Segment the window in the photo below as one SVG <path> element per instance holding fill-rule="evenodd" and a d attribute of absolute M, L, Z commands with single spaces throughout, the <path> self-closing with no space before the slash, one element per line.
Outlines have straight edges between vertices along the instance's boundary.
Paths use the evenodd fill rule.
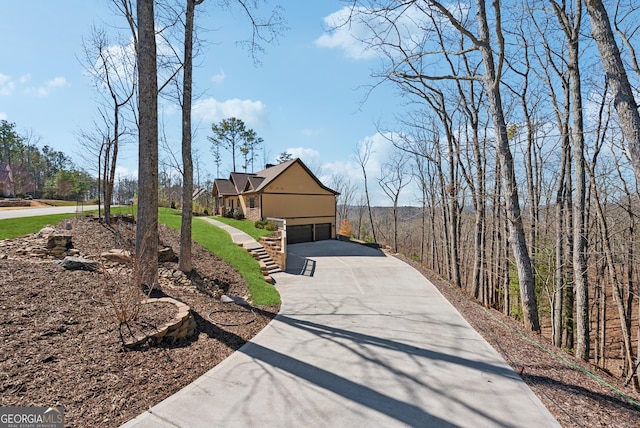
<path fill-rule="evenodd" d="M 250 208 L 255 208 L 255 198 L 251 197 L 250 196 L 249 201 Z"/>

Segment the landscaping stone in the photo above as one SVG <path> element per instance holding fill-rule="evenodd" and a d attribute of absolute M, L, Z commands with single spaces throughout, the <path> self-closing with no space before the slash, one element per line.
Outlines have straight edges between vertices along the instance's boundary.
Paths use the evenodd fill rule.
<path fill-rule="evenodd" d="M 50 226 L 46 226 L 40 230 L 37 234 L 37 236 L 41 238 L 43 237 L 47 237 L 54 234 L 56 232 L 55 228 L 54 228 Z"/>
<path fill-rule="evenodd" d="M 176 341 L 190 337 L 194 335 L 197 327 L 189 306 L 184 303 L 169 297 L 164 297 L 160 298 L 153 298 L 144 300 L 142 304 L 150 304 L 156 302 L 163 302 L 175 305 L 177 313 L 171 320 L 157 329 L 147 334 L 138 334 L 125 340 L 124 346 L 128 347 L 134 347 L 142 344 L 148 341 L 152 344 L 158 344 L 164 341 L 175 343 Z"/>
<path fill-rule="evenodd" d="M 48 236 L 47 241 L 46 247 L 51 250 L 62 248 L 65 250 L 72 248 L 72 235 L 67 235 L 53 234 Z"/>
<path fill-rule="evenodd" d="M 220 297 L 220 301 L 223 303 L 233 303 L 237 304 L 241 306 L 249 306 L 249 304 L 244 298 L 237 296 L 231 296 L 224 294 Z"/>
<path fill-rule="evenodd" d="M 172 248 L 167 246 L 160 249 L 159 248 L 158 255 L 158 261 L 161 262 L 168 262 L 173 261 L 176 257 L 176 256 Z"/>
<path fill-rule="evenodd" d="M 131 254 L 129 251 L 122 249 L 112 249 L 108 251 L 101 253 L 101 257 L 113 262 L 124 264 L 128 264 L 132 263 L 132 259 Z"/>
<path fill-rule="evenodd" d="M 99 262 L 92 260 L 87 259 L 80 257 L 67 256 L 62 260 L 53 262 L 68 270 L 76 270 L 95 271 L 99 266 Z"/>

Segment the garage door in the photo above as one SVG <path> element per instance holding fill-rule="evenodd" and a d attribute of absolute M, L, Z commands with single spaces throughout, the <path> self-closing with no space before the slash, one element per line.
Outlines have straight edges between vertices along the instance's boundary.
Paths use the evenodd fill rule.
<path fill-rule="evenodd" d="M 287 234 L 287 244 L 293 244 L 313 241 L 313 225 L 298 225 L 294 226 L 287 226 L 286 232 Z"/>
<path fill-rule="evenodd" d="M 331 223 L 325 223 L 323 224 L 316 224 L 315 227 L 315 240 L 317 241 L 322 240 L 326 240 L 331 239 Z"/>

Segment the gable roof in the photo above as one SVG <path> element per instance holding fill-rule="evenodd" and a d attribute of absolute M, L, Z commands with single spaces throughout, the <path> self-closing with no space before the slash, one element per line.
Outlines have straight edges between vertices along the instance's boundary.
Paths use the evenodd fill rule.
<path fill-rule="evenodd" d="M 255 191 L 260 185 L 263 182 L 264 178 L 262 177 L 256 176 L 252 176 L 248 178 L 247 186 L 245 186 L 245 191 L 249 191 L 250 190 Z"/>
<path fill-rule="evenodd" d="M 275 165 L 269 167 L 256 173 L 249 173 L 231 172 L 229 179 L 214 179 L 214 186 L 217 186 L 218 194 L 225 196 L 234 195 L 238 195 L 242 193 L 257 193 L 264 189 L 279 176 L 295 163 L 299 164 L 316 183 L 323 189 L 336 195 L 340 193 L 325 186 L 298 157 L 295 159 Z"/>
<path fill-rule="evenodd" d="M 247 181 L 250 176 L 255 175 L 252 173 L 248 173 L 232 172 L 230 175 L 230 180 L 233 184 L 238 194 L 243 192 L 245 188 Z"/>
<path fill-rule="evenodd" d="M 298 163 L 319 186 L 337 196 L 339 193 L 325 186 L 298 157 L 294 159 L 271 167 L 257 173 L 255 175 L 264 179 L 254 191 L 258 192 L 262 190 L 294 164 Z"/>
<path fill-rule="evenodd" d="M 234 185 L 232 181 L 227 179 L 214 179 L 214 187 L 217 187 L 219 196 L 220 195 L 226 196 L 231 195 L 238 195 Z"/>

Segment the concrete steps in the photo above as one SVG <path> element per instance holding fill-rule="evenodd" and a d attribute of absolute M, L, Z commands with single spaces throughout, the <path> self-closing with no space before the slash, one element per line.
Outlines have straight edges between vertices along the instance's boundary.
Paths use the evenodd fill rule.
<path fill-rule="evenodd" d="M 267 253 L 263 247 L 253 249 L 249 250 L 253 256 L 260 264 L 262 272 L 265 277 L 275 273 L 282 272 L 282 271 L 271 258 Z"/>

